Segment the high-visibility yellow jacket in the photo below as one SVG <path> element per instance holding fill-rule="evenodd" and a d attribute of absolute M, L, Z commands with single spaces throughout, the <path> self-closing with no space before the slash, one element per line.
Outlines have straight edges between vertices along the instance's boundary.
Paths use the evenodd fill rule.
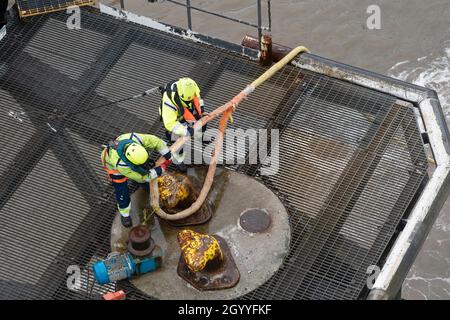
<path fill-rule="evenodd" d="M 193 101 L 186 103 L 178 97 L 176 86 L 176 82 L 172 82 L 167 85 L 162 97 L 161 104 L 159 111 L 165 128 L 170 132 L 180 136 L 186 136 L 189 134 L 187 128 L 187 122 L 194 122 L 200 118 L 204 108 L 204 103 L 200 95 L 200 90 L 197 86 L 196 98 Z M 191 116 L 195 116 L 194 120 Z"/>
<path fill-rule="evenodd" d="M 147 182 L 156 177 L 155 173 L 149 170 L 147 174 L 142 174 L 134 170 L 126 163 L 121 159 L 117 151 L 113 148 L 106 148 L 102 153 L 102 161 L 107 169 L 111 171 L 117 171 L 116 175 L 122 175 L 139 183 Z M 140 144 L 148 150 L 150 151 L 154 150 L 158 152 L 162 155 L 166 154 L 170 151 L 165 142 L 154 135 L 137 133 L 125 133 L 116 138 L 116 141 L 127 139 L 131 140 Z"/>

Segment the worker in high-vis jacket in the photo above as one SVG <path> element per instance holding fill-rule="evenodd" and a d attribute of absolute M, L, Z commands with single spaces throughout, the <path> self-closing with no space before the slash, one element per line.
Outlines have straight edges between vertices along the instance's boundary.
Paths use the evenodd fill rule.
<path fill-rule="evenodd" d="M 153 135 L 136 133 L 126 133 L 121 135 L 109 143 L 102 152 L 101 157 L 104 168 L 114 188 L 119 212 L 120 212 L 122 225 L 125 227 L 132 227 L 132 220 L 130 215 L 131 207 L 130 196 L 128 186 L 128 179 L 134 180 L 148 191 L 149 187 L 149 181 L 160 176 L 166 170 L 172 159 L 172 154 L 164 141 Z M 166 160 L 161 166 L 154 167 L 152 162 L 149 158 L 149 151 L 158 151 Z"/>
<path fill-rule="evenodd" d="M 160 87 L 162 98 L 159 111 L 161 119 L 166 130 L 166 136 L 169 142 L 173 142 L 182 136 L 193 136 L 194 132 L 193 125 L 203 116 L 208 115 L 204 110 L 204 102 L 200 95 L 200 90 L 196 82 L 190 78 L 184 77 L 176 81 L 168 83 L 165 87 Z M 185 168 L 183 162 L 184 158 L 183 149 L 178 151 L 178 155 L 175 159 L 180 170 L 184 172 Z M 201 135 L 206 129 L 206 124 L 199 133 Z"/>

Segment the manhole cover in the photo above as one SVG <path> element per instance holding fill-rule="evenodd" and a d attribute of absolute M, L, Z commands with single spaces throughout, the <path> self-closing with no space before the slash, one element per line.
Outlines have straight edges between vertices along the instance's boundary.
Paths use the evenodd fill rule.
<path fill-rule="evenodd" d="M 259 233 L 265 231 L 270 225 L 271 220 L 266 210 L 260 209 L 248 209 L 241 214 L 240 219 L 240 224 L 243 229 L 251 233 Z"/>

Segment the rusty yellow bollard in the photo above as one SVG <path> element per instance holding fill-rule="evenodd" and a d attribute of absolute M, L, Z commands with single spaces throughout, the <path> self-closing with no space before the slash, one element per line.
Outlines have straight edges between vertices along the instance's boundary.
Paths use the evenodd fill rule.
<path fill-rule="evenodd" d="M 187 266 L 191 271 L 196 272 L 202 271 L 206 267 L 207 263 L 215 260 L 219 263 L 221 263 L 223 259 L 223 255 L 218 242 L 216 238 L 212 236 L 195 232 L 191 230 L 184 230 L 178 233 L 178 241 L 181 248 L 183 258 L 184 258 Z"/>

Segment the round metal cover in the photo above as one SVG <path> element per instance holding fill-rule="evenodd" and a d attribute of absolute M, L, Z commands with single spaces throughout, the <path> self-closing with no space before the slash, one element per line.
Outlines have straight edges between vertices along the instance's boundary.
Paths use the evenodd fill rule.
<path fill-rule="evenodd" d="M 260 209 L 248 209 L 241 214 L 239 221 L 242 228 L 247 231 L 251 233 L 260 233 L 265 231 L 270 226 L 271 220 L 266 210 Z"/>
<path fill-rule="evenodd" d="M 135 277 L 130 280 L 132 286 L 149 296 L 159 299 L 168 300 L 214 300 L 235 299 L 243 296 L 257 289 L 269 280 L 279 269 L 288 253 L 291 233 L 289 222 L 289 216 L 283 204 L 276 195 L 259 181 L 243 174 L 217 167 L 213 184 L 208 196 L 213 209 L 212 218 L 205 224 L 188 227 L 197 232 L 220 236 L 224 239 L 229 247 L 240 276 L 239 280 L 235 286 L 218 290 L 198 290 L 190 283 L 177 275 L 177 268 L 180 258 L 180 250 L 177 236 L 180 230 L 159 219 L 154 219 L 154 224 L 151 228 L 151 236 L 156 245 L 155 250 L 159 247 L 163 251 L 161 269 Z M 270 217 L 270 225 L 265 232 L 257 233 L 251 233 L 243 230 L 239 224 L 241 214 L 254 208 L 262 208 Z M 122 227 L 118 211 L 111 229 L 111 247 L 113 251 L 125 252 L 126 248 L 121 244 L 128 239 L 128 229 Z M 130 213 L 134 222 L 142 221 L 142 210 L 148 204 L 149 196 L 145 190 L 140 188 L 130 196 L 132 204 Z M 209 167 L 195 167 L 188 171 L 189 175 L 197 178 L 203 183 Z M 201 286 L 206 286 L 211 279 L 199 277 L 198 282 Z M 233 277 L 228 278 L 226 274 L 221 280 L 226 284 L 230 284 L 234 281 Z"/>

